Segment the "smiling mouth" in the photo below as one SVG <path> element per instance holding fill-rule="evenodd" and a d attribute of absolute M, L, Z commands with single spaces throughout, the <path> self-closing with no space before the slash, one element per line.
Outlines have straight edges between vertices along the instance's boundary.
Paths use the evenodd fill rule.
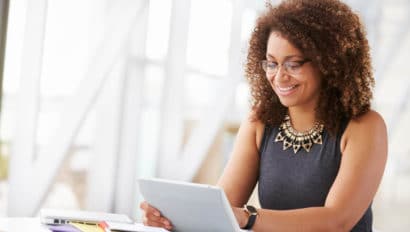
<path fill-rule="evenodd" d="M 276 85 L 276 94 L 280 95 L 278 96 L 286 97 L 291 95 L 296 92 L 299 86 L 298 84 L 294 84 L 296 85 L 283 86 Z"/>
<path fill-rule="evenodd" d="M 285 94 L 291 92 L 296 88 L 299 86 L 297 85 L 290 85 L 292 86 L 283 87 L 277 86 L 277 88 L 279 91 L 280 92 Z"/>
<path fill-rule="evenodd" d="M 283 87 L 279 87 L 278 85 L 278 89 L 281 91 L 285 92 L 293 89 L 297 87 L 297 85 L 291 85 L 293 86 Z"/>

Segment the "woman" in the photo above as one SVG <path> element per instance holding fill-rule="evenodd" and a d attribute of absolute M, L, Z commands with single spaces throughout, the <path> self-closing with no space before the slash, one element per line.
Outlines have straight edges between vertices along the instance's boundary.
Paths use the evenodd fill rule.
<path fill-rule="evenodd" d="M 368 43 L 358 16 L 347 6 L 337 0 L 288 0 L 275 7 L 269 5 L 267 11 L 258 19 L 250 41 L 246 67 L 247 78 L 250 84 L 253 101 L 251 114 L 241 125 L 230 160 L 218 184 L 225 191 L 240 226 L 255 231 L 372 231 L 372 218 L 371 203 L 382 178 L 387 157 L 387 136 L 385 124 L 381 116 L 369 108 L 374 82 L 371 69 Z M 144 212 L 143 224 L 173 229 L 171 222 L 160 215 L 159 211 L 145 202 L 140 205 Z M 257 182 L 261 209 L 243 205 L 247 202 Z"/>

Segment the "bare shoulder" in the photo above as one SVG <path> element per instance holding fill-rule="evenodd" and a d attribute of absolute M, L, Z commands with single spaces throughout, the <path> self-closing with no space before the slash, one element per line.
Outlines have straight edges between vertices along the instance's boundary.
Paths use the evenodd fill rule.
<path fill-rule="evenodd" d="M 350 120 L 342 138 L 342 149 L 346 144 L 349 140 L 362 141 L 370 141 L 368 142 L 375 141 L 373 142 L 380 141 L 387 141 L 387 130 L 385 122 L 382 116 L 378 112 L 371 110 L 356 118 Z"/>
<path fill-rule="evenodd" d="M 350 121 L 348 127 L 350 133 L 368 133 L 378 131 L 382 132 L 386 130 L 386 125 L 382 116 L 377 112 L 373 110 L 371 110 L 366 113 Z"/>

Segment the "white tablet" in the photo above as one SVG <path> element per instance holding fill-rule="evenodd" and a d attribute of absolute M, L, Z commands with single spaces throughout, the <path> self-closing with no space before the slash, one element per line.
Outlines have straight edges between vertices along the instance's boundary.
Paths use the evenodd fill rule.
<path fill-rule="evenodd" d="M 231 207 L 224 192 L 221 188 L 214 186 L 167 180 L 159 179 L 139 179 L 138 181 L 141 193 L 147 202 L 159 210 L 166 217 L 172 222 L 174 231 L 179 232 L 189 232 L 193 231 L 202 232 L 233 232 L 242 231 L 239 226 L 234 215 Z"/>
<path fill-rule="evenodd" d="M 64 224 L 72 222 L 94 223 L 98 223 L 102 221 L 110 222 L 125 223 L 133 223 L 131 219 L 128 216 L 120 214 L 114 214 L 97 212 L 85 211 L 70 210 L 50 209 L 42 209 L 40 212 L 40 219 L 42 224 Z"/>

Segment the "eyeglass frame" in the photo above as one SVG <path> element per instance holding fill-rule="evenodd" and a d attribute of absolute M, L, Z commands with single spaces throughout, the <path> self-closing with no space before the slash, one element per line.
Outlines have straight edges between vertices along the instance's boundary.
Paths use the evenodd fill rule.
<path fill-rule="evenodd" d="M 298 68 L 302 68 L 305 63 L 310 62 L 311 62 L 311 59 L 307 58 L 304 59 L 299 61 L 286 61 L 281 64 L 280 64 L 277 62 L 265 60 L 260 61 L 261 63 L 262 69 L 265 71 L 266 75 L 271 75 L 275 76 L 278 72 L 281 67 L 284 66 L 284 70 L 287 74 L 292 75 L 297 75 L 301 72 L 295 73 L 291 71 L 289 73 L 289 68 L 291 67 L 290 63 L 298 63 Z M 268 64 L 271 63 L 276 63 L 276 71 L 274 72 L 269 72 L 268 69 Z"/>

